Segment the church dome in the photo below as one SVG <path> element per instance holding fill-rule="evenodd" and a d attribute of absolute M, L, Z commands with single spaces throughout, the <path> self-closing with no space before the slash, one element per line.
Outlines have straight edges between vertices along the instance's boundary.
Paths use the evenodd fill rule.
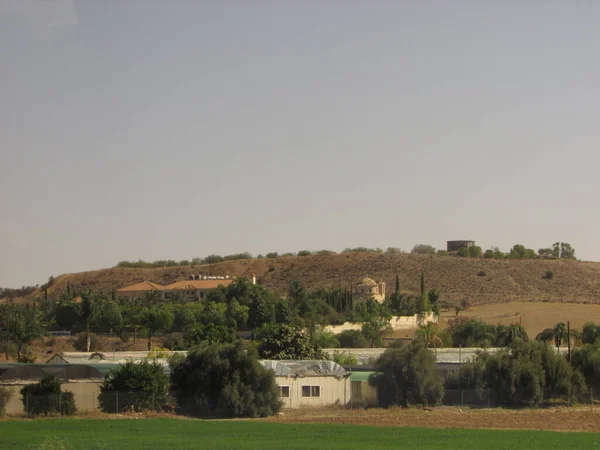
<path fill-rule="evenodd" d="M 369 286 L 374 287 L 378 286 L 376 282 L 372 279 L 367 277 L 364 277 L 358 284 L 358 286 Z"/>

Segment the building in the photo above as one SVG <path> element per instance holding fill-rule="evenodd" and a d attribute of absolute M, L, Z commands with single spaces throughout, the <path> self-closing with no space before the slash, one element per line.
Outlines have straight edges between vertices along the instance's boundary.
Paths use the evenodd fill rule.
<path fill-rule="evenodd" d="M 131 299 L 138 298 L 145 295 L 150 292 L 158 292 L 161 300 L 173 297 L 180 294 L 188 300 L 195 301 L 204 299 L 208 290 L 214 289 L 220 286 L 227 286 L 233 283 L 234 279 L 228 275 L 224 276 L 190 275 L 188 280 L 179 281 L 165 286 L 148 281 L 144 281 L 133 285 L 122 288 L 116 291 L 117 296 Z M 252 273 L 251 278 L 252 284 L 256 284 L 256 276 Z"/>
<path fill-rule="evenodd" d="M 192 279 L 181 281 L 168 285 L 164 287 L 165 298 L 173 297 L 178 294 L 189 300 L 197 301 L 202 300 L 206 297 L 207 290 L 215 289 L 220 286 L 226 287 L 233 283 L 234 279 L 223 277 L 211 277 L 199 276 Z"/>
<path fill-rule="evenodd" d="M 450 252 L 456 252 L 460 250 L 460 248 L 467 248 L 471 247 L 475 245 L 475 241 L 467 240 L 455 240 L 451 241 L 447 241 L 447 251 Z"/>
<path fill-rule="evenodd" d="M 354 301 L 365 301 L 371 297 L 378 302 L 381 303 L 385 300 L 385 284 L 384 280 L 379 283 L 375 282 L 372 278 L 364 277 L 360 282 L 355 285 L 354 290 Z"/>
<path fill-rule="evenodd" d="M 137 283 L 133 285 L 122 288 L 116 291 L 116 297 L 122 297 L 132 299 L 137 298 L 143 296 L 149 292 L 156 292 L 160 294 L 160 298 L 164 300 L 164 287 L 159 284 L 148 281 L 142 281 L 144 282 Z"/>
<path fill-rule="evenodd" d="M 310 360 L 300 361 L 284 360 L 280 361 L 270 360 L 261 360 L 260 363 L 266 368 L 275 371 L 275 380 L 279 388 L 281 398 L 285 408 L 322 407 L 333 405 L 345 406 L 350 404 L 351 394 L 350 374 L 342 367 L 333 361 L 321 360 Z"/>

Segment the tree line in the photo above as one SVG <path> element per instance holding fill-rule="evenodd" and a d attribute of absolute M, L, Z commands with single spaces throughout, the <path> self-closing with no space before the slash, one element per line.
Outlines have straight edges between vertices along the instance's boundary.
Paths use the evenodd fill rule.
<path fill-rule="evenodd" d="M 457 256 L 461 257 L 478 258 L 483 257 L 487 259 L 529 259 L 544 258 L 567 259 L 575 260 L 575 250 L 569 243 L 563 242 L 556 242 L 550 247 L 546 248 L 542 248 L 536 251 L 521 244 L 515 244 L 508 252 L 504 252 L 497 247 L 493 247 L 484 251 L 479 246 L 473 245 L 469 247 L 461 247 L 457 252 Z M 418 244 L 413 247 L 411 253 L 420 254 L 426 254 L 442 256 L 446 256 L 448 252 L 444 250 L 438 250 L 433 246 L 425 244 Z"/>

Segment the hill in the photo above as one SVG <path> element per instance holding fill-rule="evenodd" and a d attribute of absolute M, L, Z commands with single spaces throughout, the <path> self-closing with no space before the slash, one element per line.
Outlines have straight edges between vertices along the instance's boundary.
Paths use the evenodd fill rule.
<path fill-rule="evenodd" d="M 473 305 L 479 305 L 520 301 L 592 303 L 600 303 L 600 263 L 563 260 L 500 260 L 427 255 L 358 252 L 326 255 L 280 257 L 271 259 L 251 259 L 221 262 L 216 264 L 159 268 L 114 268 L 63 275 L 56 278 L 48 290 L 49 295 L 58 294 L 64 291 L 68 282 L 74 291 L 87 288 L 111 291 L 146 279 L 163 285 L 188 278 L 192 274 L 228 275 L 249 277 L 252 273 L 256 274 L 259 283 L 282 294 L 286 292 L 291 281 L 298 280 L 304 287 L 315 288 L 347 287 L 366 276 L 386 282 L 388 294 L 394 290 L 396 272 L 400 277 L 401 291 L 415 293 L 419 292 L 420 272 L 424 271 L 427 289 L 438 288 L 442 290 L 442 299 L 454 304 L 466 299 Z M 555 273 L 553 279 L 547 279 L 543 276 L 548 269 Z M 39 290 L 33 296 L 42 295 Z"/>

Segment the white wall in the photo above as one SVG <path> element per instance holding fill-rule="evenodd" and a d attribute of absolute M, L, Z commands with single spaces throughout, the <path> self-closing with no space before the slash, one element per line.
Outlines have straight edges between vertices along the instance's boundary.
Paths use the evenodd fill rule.
<path fill-rule="evenodd" d="M 393 330 L 404 330 L 417 328 L 421 324 L 426 324 L 432 322 L 437 323 L 437 320 L 432 312 L 422 317 L 420 315 L 408 316 L 394 316 L 391 318 L 389 323 Z M 363 326 L 359 323 L 346 322 L 341 325 L 331 325 L 324 327 L 324 330 L 336 334 L 350 330 L 361 330 Z"/>
<path fill-rule="evenodd" d="M 284 408 L 321 407 L 332 405 L 337 403 L 343 406 L 350 403 L 351 389 L 350 380 L 349 376 L 341 379 L 331 376 L 325 376 L 321 377 L 276 377 L 276 382 L 278 386 L 289 386 L 290 390 L 290 398 L 282 398 L 284 404 Z M 320 386 L 320 397 L 302 397 L 302 386 Z"/>

